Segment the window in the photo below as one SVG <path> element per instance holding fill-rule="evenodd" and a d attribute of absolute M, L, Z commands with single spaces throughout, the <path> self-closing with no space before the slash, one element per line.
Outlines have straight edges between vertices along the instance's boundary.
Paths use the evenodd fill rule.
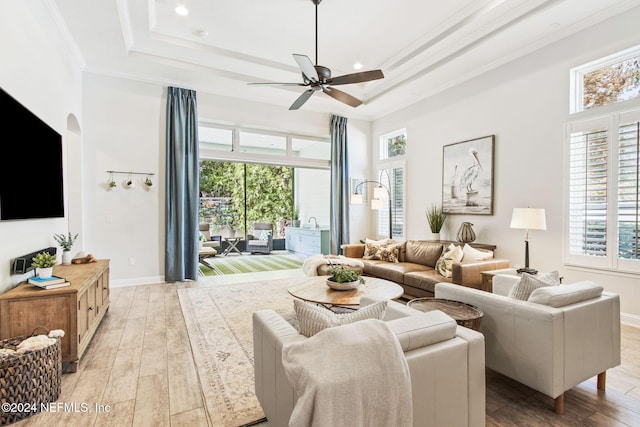
<path fill-rule="evenodd" d="M 632 48 L 581 66 L 571 70 L 572 98 L 571 114 L 573 113 L 620 102 L 640 97 L 640 45 Z"/>
<path fill-rule="evenodd" d="M 380 141 L 380 160 L 391 159 L 400 156 L 404 156 L 406 153 L 406 145 L 407 143 L 406 130 L 403 129 L 398 131 L 381 136 Z"/>
<path fill-rule="evenodd" d="M 390 190 L 391 196 L 391 219 L 389 216 L 388 195 L 382 201 L 382 205 L 378 213 L 378 235 L 383 236 L 389 236 L 390 230 L 390 220 L 391 222 L 391 233 L 393 238 L 400 238 L 404 236 L 404 227 L 405 203 L 404 199 L 405 193 L 405 161 L 402 159 L 406 156 L 407 138 L 406 129 L 402 129 L 380 136 L 379 145 L 380 163 L 378 166 L 378 181 Z M 376 198 L 374 194 L 372 198 Z"/>
<path fill-rule="evenodd" d="M 330 139 L 327 137 L 307 135 L 299 135 L 273 131 L 235 127 L 207 122 L 199 122 L 199 140 L 200 156 L 205 159 L 212 159 L 256 163 L 264 163 L 321 169 L 329 169 L 331 152 Z"/>
<path fill-rule="evenodd" d="M 218 151 L 225 151 L 229 152 L 233 150 L 233 129 L 211 127 L 202 125 L 198 130 L 198 134 L 200 146 L 206 149 Z"/>
<path fill-rule="evenodd" d="M 404 235 L 404 204 L 405 189 L 404 185 L 405 179 L 405 171 L 404 164 L 391 165 L 387 168 L 379 170 L 379 182 L 390 190 L 391 194 L 391 214 L 392 218 L 391 229 L 393 238 L 402 238 Z M 378 235 L 383 236 L 389 236 L 389 214 L 388 195 L 385 195 L 378 212 Z M 373 196 L 375 198 L 375 189 Z"/>
<path fill-rule="evenodd" d="M 601 118 L 568 124 L 568 211 L 566 241 L 566 257 L 569 264 L 631 272 L 640 272 L 640 250 L 639 246 L 640 204 L 638 194 L 640 190 L 640 110 L 613 114 Z"/>

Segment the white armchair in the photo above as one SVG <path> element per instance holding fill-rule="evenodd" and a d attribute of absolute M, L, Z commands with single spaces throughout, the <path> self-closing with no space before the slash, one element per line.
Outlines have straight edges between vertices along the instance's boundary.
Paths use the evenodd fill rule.
<path fill-rule="evenodd" d="M 551 292 L 557 294 L 546 305 L 507 297 L 509 290 L 518 280 L 518 276 L 504 276 L 496 275 L 493 281 L 494 294 L 449 283 L 437 283 L 435 289 L 436 298 L 450 299 L 474 305 L 484 312 L 480 330 L 485 336 L 486 366 L 502 374 L 555 399 L 555 411 L 562 415 L 564 408 L 564 392 L 594 376 L 598 376 L 597 389 L 605 390 L 606 370 L 620 364 L 620 311 L 618 295 L 606 291 L 596 297 L 580 300 L 581 289 L 598 287 L 592 282 L 579 282 L 574 284 L 549 287 Z"/>
<path fill-rule="evenodd" d="M 485 392 L 484 341 L 481 333 L 455 325 L 455 321 L 439 311 L 424 313 L 390 300 L 384 318 L 398 338 L 405 355 L 410 370 L 413 408 L 413 425 L 417 427 L 442 426 L 485 426 Z M 273 310 L 261 310 L 253 314 L 254 365 L 255 373 L 255 392 L 271 427 L 287 426 L 296 401 L 296 395 L 286 376 L 282 363 L 282 348 L 284 344 L 307 339 Z M 366 305 L 373 300 L 362 298 L 361 305 Z M 337 349 L 327 348 L 327 358 Z"/>

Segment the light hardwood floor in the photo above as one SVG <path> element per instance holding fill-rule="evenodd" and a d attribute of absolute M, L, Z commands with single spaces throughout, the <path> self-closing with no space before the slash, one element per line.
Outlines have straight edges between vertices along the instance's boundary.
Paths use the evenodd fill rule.
<path fill-rule="evenodd" d="M 235 275 L 184 284 L 161 284 L 116 288 L 111 291 L 111 307 L 79 365 L 78 372 L 63 375 L 62 394 L 57 402 L 68 405 L 56 413 L 37 414 L 13 425 L 20 426 L 212 426 L 206 410 L 177 293 L 179 287 L 200 287 L 282 277 L 292 273 L 274 272 L 247 276 Z M 622 365 L 607 372 L 607 392 L 596 391 L 595 379 L 590 379 L 565 394 L 565 413 L 562 417 L 553 413 L 553 400 L 492 371 L 487 370 L 487 426 L 640 426 L 640 329 L 622 325 Z M 96 405 L 100 405 L 105 412 L 96 412 Z M 83 413 L 83 403 L 91 410 Z"/>

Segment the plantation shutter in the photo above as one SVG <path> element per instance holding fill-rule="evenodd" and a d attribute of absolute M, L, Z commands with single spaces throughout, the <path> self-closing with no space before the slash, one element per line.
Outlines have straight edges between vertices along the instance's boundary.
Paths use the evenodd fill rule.
<path fill-rule="evenodd" d="M 390 189 L 391 195 L 391 207 L 393 223 L 392 224 L 392 237 L 402 237 L 404 234 L 403 226 L 404 222 L 404 167 L 393 167 L 392 168 L 381 170 L 379 174 L 381 183 L 385 186 Z M 378 211 L 378 235 L 388 235 L 389 225 L 389 212 L 387 202 L 385 200 L 385 206 Z"/>
<path fill-rule="evenodd" d="M 607 130 L 602 128 L 593 130 L 574 132 L 570 134 L 569 151 L 569 222 L 568 243 L 569 255 L 585 255 L 599 257 L 607 257 L 607 207 L 608 145 Z"/>
<path fill-rule="evenodd" d="M 639 196 L 640 187 L 639 182 L 640 176 L 639 172 L 640 166 L 640 120 L 635 122 L 620 124 L 618 130 L 619 143 L 618 152 L 618 257 L 622 259 L 629 259 L 636 260 L 640 259 L 640 253 L 638 244 L 640 211 Z"/>
<path fill-rule="evenodd" d="M 392 182 L 391 188 L 393 204 L 392 205 L 393 220 L 392 227 L 392 233 L 393 237 L 403 237 L 404 211 L 404 172 L 403 168 L 394 168 L 391 170 Z"/>

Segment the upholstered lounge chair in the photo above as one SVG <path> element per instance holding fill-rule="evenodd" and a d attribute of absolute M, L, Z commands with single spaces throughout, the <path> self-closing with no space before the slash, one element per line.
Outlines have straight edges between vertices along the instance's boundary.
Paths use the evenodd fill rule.
<path fill-rule="evenodd" d="M 246 252 L 255 253 L 260 253 L 269 254 L 273 248 L 273 225 L 269 223 L 264 223 L 258 222 L 253 224 L 253 234 L 248 234 L 246 241 Z"/>
<path fill-rule="evenodd" d="M 447 283 L 438 283 L 435 287 L 435 297 L 459 301 L 476 306 L 484 312 L 480 328 L 486 339 L 486 366 L 491 369 L 530 387 L 554 399 L 555 411 L 562 415 L 564 408 L 564 392 L 590 378 L 597 376 L 597 389 L 605 390 L 606 370 L 620 364 L 620 304 L 618 295 L 603 291 L 600 286 L 592 282 L 579 282 L 568 285 L 549 286 L 536 296 L 524 301 L 508 297 L 509 290 L 519 280 L 519 276 L 496 275 L 493 279 L 493 293 Z"/>
<path fill-rule="evenodd" d="M 215 248 L 217 252 L 220 252 L 221 244 L 221 236 L 217 235 L 212 236 L 210 230 L 210 223 L 199 223 L 199 231 L 204 235 L 205 239 L 202 246 L 205 247 Z"/>
<path fill-rule="evenodd" d="M 424 313 L 393 301 L 389 301 L 383 320 L 387 322 L 399 341 L 407 361 L 411 380 L 413 411 L 413 425 L 417 427 L 464 426 L 485 426 L 485 390 L 484 339 L 481 333 L 456 325 L 455 321 L 440 311 Z M 287 378 L 282 362 L 282 349 L 284 344 L 307 339 L 274 310 L 261 310 L 253 313 L 253 330 L 255 385 L 256 396 L 264 410 L 270 427 L 286 427 L 298 398 Z M 363 306 L 375 301 L 363 296 L 361 302 Z M 340 349 L 326 348 L 326 358 Z"/>

